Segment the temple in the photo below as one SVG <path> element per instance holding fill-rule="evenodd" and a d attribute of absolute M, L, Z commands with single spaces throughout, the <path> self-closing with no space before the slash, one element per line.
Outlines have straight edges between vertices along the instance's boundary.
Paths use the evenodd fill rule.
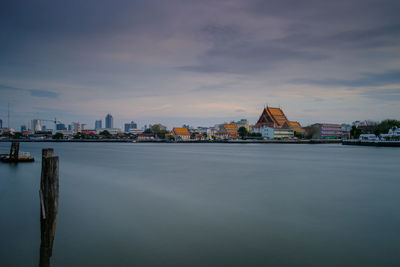
<path fill-rule="evenodd" d="M 302 133 L 304 132 L 299 122 L 295 121 L 289 121 L 284 113 L 281 108 L 276 108 L 268 107 L 268 106 L 264 108 L 260 117 L 255 125 L 255 128 L 271 127 L 272 128 L 288 128 L 292 129 L 297 132 Z"/>

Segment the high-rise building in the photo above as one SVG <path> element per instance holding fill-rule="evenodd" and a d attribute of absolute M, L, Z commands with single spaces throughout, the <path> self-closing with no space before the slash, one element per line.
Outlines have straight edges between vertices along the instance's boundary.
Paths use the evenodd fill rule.
<path fill-rule="evenodd" d="M 107 114 L 105 118 L 105 128 L 114 128 L 113 121 L 113 116 L 111 114 Z"/>
<path fill-rule="evenodd" d="M 3 128 L 3 124 L 2 126 L 3 123 L 1 119 L 0 120 L 0 128 Z"/>
<path fill-rule="evenodd" d="M 42 129 L 42 124 L 41 120 L 37 119 L 33 119 L 31 122 L 31 129 L 34 131 L 41 131 Z"/>
<path fill-rule="evenodd" d="M 61 124 L 56 124 L 56 130 L 59 130 L 57 131 L 62 130 L 67 130 L 66 126 L 64 125 L 66 124 L 59 123 Z"/>
<path fill-rule="evenodd" d="M 126 133 L 130 132 L 130 129 L 137 129 L 137 124 L 133 121 L 132 121 L 129 123 L 124 124 L 124 129 Z"/>
<path fill-rule="evenodd" d="M 40 130 L 45 131 L 47 130 L 47 129 L 46 125 L 42 125 L 42 129 Z"/>
<path fill-rule="evenodd" d="M 75 132 L 81 132 L 81 124 L 78 122 L 72 122 L 72 130 Z"/>
<path fill-rule="evenodd" d="M 87 124 L 81 124 L 81 130 L 86 130 L 86 128 Z"/>
<path fill-rule="evenodd" d="M 102 120 L 96 120 L 95 123 L 95 129 L 99 129 L 102 128 Z"/>

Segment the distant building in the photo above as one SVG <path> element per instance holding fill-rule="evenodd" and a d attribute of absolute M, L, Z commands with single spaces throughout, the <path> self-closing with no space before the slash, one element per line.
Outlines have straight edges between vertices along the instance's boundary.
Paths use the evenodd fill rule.
<path fill-rule="evenodd" d="M 96 134 L 99 134 L 104 131 L 108 131 L 110 134 L 114 135 L 118 134 L 122 132 L 122 130 L 118 128 L 99 128 L 95 130 Z"/>
<path fill-rule="evenodd" d="M 238 128 L 243 127 L 245 127 L 248 132 L 250 131 L 250 126 L 247 120 L 248 119 L 241 119 L 241 120 L 235 123 L 236 124 Z"/>
<path fill-rule="evenodd" d="M 60 124 L 56 124 L 56 130 L 58 131 L 63 130 L 67 130 L 66 126 L 64 125 L 66 124 L 58 123 Z"/>
<path fill-rule="evenodd" d="M 31 122 L 31 127 L 32 131 L 36 132 L 37 131 L 41 131 L 42 129 L 42 125 L 41 120 L 37 119 L 33 119 Z"/>
<path fill-rule="evenodd" d="M 81 132 L 82 128 L 81 130 L 81 126 L 79 122 L 72 122 L 72 131 L 77 132 Z"/>
<path fill-rule="evenodd" d="M 207 136 L 211 137 L 214 136 L 215 136 L 216 132 L 218 132 L 217 128 L 215 127 L 209 127 L 207 130 Z"/>
<path fill-rule="evenodd" d="M 1 118 L 0 121 L 0 128 L 3 128 L 3 122 Z"/>
<path fill-rule="evenodd" d="M 378 122 L 366 120 L 364 121 L 356 121 L 352 123 L 354 127 L 355 125 L 356 127 L 356 128 L 361 130 L 363 134 L 369 133 L 373 134 L 376 127 L 378 124 Z"/>
<path fill-rule="evenodd" d="M 72 137 L 74 134 L 74 132 L 70 130 L 57 130 L 57 133 L 60 133 L 64 135 L 64 138 Z"/>
<path fill-rule="evenodd" d="M 304 135 L 305 131 L 302 127 L 299 122 L 295 121 L 289 121 L 285 123 L 282 127 L 283 128 L 287 128 L 291 129 L 297 133 Z"/>
<path fill-rule="evenodd" d="M 173 129 L 170 134 L 170 135 L 175 137 L 176 140 L 181 140 L 186 141 L 190 140 L 191 135 L 188 129 L 183 127 L 181 128 L 173 128 Z"/>
<path fill-rule="evenodd" d="M 135 135 L 143 133 L 143 130 L 139 129 L 132 129 L 132 127 L 129 131 L 129 133 L 133 134 L 137 134 Z"/>
<path fill-rule="evenodd" d="M 226 132 L 228 135 L 230 140 L 231 139 L 237 139 L 238 137 L 238 129 L 239 129 L 237 125 L 235 124 L 223 124 L 221 128 L 221 132 Z"/>
<path fill-rule="evenodd" d="M 274 128 L 274 139 L 289 139 L 294 137 L 294 130 L 289 128 Z"/>
<path fill-rule="evenodd" d="M 107 114 L 105 118 L 105 128 L 114 128 L 113 117 L 111 114 Z"/>
<path fill-rule="evenodd" d="M 305 135 L 310 138 L 315 139 L 341 139 L 342 137 L 342 126 L 339 124 L 319 123 L 308 126 L 306 129 L 306 131 Z"/>
<path fill-rule="evenodd" d="M 270 127 L 265 127 L 261 128 L 261 133 L 262 137 L 269 139 L 274 139 L 274 128 Z"/>
<path fill-rule="evenodd" d="M 342 128 L 342 139 L 349 139 L 351 134 L 350 133 L 352 126 L 349 124 L 341 124 Z"/>
<path fill-rule="evenodd" d="M 124 132 L 129 133 L 131 129 L 137 129 L 137 124 L 133 121 L 129 122 L 131 123 L 125 123 L 124 126 Z"/>
<path fill-rule="evenodd" d="M 257 122 L 254 127 L 255 128 L 254 132 L 260 132 L 262 127 L 280 128 L 291 129 L 301 134 L 304 134 L 304 130 L 301 126 L 299 122 L 295 121 L 289 121 L 281 108 L 275 108 L 266 106 L 263 110 Z"/>
<path fill-rule="evenodd" d="M 72 125 L 70 123 L 68 126 L 68 131 L 72 131 Z"/>
<path fill-rule="evenodd" d="M 154 140 L 154 134 L 148 134 L 141 133 L 137 134 L 137 140 L 140 141 L 147 141 Z"/>
<path fill-rule="evenodd" d="M 102 127 L 102 120 L 96 120 L 95 123 L 95 129 L 103 128 Z"/>
<path fill-rule="evenodd" d="M 81 124 L 81 128 L 82 132 L 84 130 L 88 130 L 86 128 L 87 124 Z"/>

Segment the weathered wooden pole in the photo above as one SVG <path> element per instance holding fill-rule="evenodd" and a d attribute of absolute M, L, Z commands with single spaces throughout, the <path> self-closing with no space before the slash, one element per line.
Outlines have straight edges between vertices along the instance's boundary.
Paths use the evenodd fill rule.
<path fill-rule="evenodd" d="M 41 234 L 40 257 L 40 267 L 50 267 L 50 258 L 52 254 L 53 243 L 55 235 L 56 229 L 58 210 L 59 186 L 59 171 L 58 164 L 59 160 L 58 156 L 54 156 L 54 150 L 50 148 L 42 150 L 42 167 L 40 189 L 40 214 Z"/>
<path fill-rule="evenodd" d="M 19 142 L 12 142 L 10 150 L 9 159 L 10 162 L 18 162 L 19 150 Z"/>

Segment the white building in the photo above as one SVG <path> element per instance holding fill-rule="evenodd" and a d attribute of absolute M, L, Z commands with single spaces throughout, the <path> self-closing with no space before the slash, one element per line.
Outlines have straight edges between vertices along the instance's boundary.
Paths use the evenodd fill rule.
<path fill-rule="evenodd" d="M 31 127 L 32 131 L 41 131 L 42 129 L 42 124 L 41 120 L 37 119 L 33 119 L 31 122 Z"/>
<path fill-rule="evenodd" d="M 270 127 L 265 127 L 261 128 L 261 133 L 262 137 L 270 139 L 274 139 L 274 128 Z"/>
<path fill-rule="evenodd" d="M 104 131 L 108 131 L 110 134 L 114 135 L 120 133 L 122 133 L 122 130 L 119 128 L 100 128 L 95 130 L 97 135 L 98 134 L 99 134 Z"/>

